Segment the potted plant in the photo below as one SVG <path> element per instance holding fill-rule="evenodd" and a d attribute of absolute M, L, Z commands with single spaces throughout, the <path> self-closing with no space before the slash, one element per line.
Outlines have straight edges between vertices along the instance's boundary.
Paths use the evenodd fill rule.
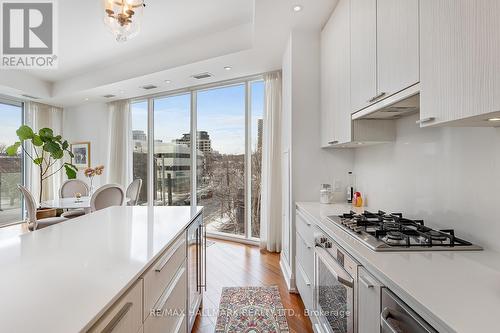
<path fill-rule="evenodd" d="M 7 148 L 6 152 L 9 156 L 13 156 L 17 155 L 20 147 L 26 157 L 30 159 L 38 170 L 39 174 L 39 205 L 42 200 L 43 186 L 45 181 L 57 173 L 64 168 L 68 179 L 75 179 L 78 171 L 77 167 L 70 163 L 65 162 L 56 170 L 50 169 L 58 160 L 62 160 L 65 156 L 74 157 L 73 153 L 69 150 L 69 143 L 59 135 L 54 135 L 53 130 L 49 128 L 42 128 L 36 133 L 28 125 L 22 125 L 16 132 L 19 140 Z M 55 209 L 50 213 L 39 208 L 40 214 L 36 213 L 39 218 L 55 215 Z M 24 142 L 30 142 L 33 148 L 31 152 L 27 151 Z"/>

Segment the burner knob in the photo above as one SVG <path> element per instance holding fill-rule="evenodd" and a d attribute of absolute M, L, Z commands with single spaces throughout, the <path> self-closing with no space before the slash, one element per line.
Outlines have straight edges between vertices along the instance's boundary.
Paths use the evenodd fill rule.
<path fill-rule="evenodd" d="M 324 243 L 324 248 L 332 248 L 332 243 L 329 241 L 328 241 Z"/>
<path fill-rule="evenodd" d="M 327 238 L 322 236 L 318 238 L 319 244 L 323 244 L 327 242 Z"/>

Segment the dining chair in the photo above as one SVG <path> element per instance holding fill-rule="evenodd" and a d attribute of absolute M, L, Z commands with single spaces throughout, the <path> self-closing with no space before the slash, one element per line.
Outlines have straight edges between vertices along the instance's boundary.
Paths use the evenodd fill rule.
<path fill-rule="evenodd" d="M 41 219 L 37 219 L 36 215 L 37 209 L 36 201 L 31 193 L 27 188 L 22 185 L 18 185 L 18 188 L 24 196 L 27 213 L 27 219 L 26 221 L 28 225 L 28 230 L 32 231 L 40 229 L 47 227 L 51 225 L 57 224 L 69 220 L 64 217 L 54 217 Z"/>
<path fill-rule="evenodd" d="M 97 189 L 91 197 L 90 202 L 90 207 L 91 213 L 108 207 L 115 206 L 123 206 L 125 199 L 125 193 L 123 189 L 120 185 L 116 184 L 107 184 Z"/>
<path fill-rule="evenodd" d="M 89 196 L 89 187 L 84 181 L 76 179 L 71 179 L 65 181 L 62 185 L 59 191 L 59 198 L 66 198 L 75 197 L 75 193 L 79 193 L 83 196 Z M 60 215 L 66 218 L 75 218 L 86 214 L 84 209 L 73 209 L 66 212 Z"/>
<path fill-rule="evenodd" d="M 133 181 L 127 188 L 126 192 L 127 204 L 129 206 L 133 206 L 137 205 L 142 185 L 142 179 L 138 178 Z"/>

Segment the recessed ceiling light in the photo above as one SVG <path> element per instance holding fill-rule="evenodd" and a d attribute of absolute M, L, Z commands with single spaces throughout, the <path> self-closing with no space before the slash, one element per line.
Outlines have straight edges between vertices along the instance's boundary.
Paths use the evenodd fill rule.
<path fill-rule="evenodd" d="M 169 84 L 173 81 L 170 80 L 165 80 L 165 83 Z"/>
<path fill-rule="evenodd" d="M 293 7 L 293 11 L 295 12 L 299 12 L 304 8 L 300 5 L 294 5 Z"/>
<path fill-rule="evenodd" d="M 489 119 L 488 120 L 488 121 L 493 122 L 499 122 L 500 120 L 500 118 L 491 118 Z"/>
<path fill-rule="evenodd" d="M 232 67 L 230 66 L 225 66 L 224 69 L 228 71 L 232 69 Z"/>
<path fill-rule="evenodd" d="M 86 98 L 83 100 L 88 101 L 89 101 L 89 98 Z"/>
<path fill-rule="evenodd" d="M 359 145 L 363 145 L 365 143 L 361 142 L 356 143 Z"/>

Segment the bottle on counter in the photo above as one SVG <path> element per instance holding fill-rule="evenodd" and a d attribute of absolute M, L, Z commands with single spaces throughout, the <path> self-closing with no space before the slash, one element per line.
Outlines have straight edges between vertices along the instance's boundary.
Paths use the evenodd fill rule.
<path fill-rule="evenodd" d="M 347 200 L 348 203 L 353 203 L 354 191 L 354 177 L 352 172 L 348 172 L 348 185 L 346 190 Z"/>
<path fill-rule="evenodd" d="M 352 203 L 354 207 L 362 207 L 363 205 L 363 201 L 362 196 L 360 192 L 355 192 L 354 195 Z"/>

